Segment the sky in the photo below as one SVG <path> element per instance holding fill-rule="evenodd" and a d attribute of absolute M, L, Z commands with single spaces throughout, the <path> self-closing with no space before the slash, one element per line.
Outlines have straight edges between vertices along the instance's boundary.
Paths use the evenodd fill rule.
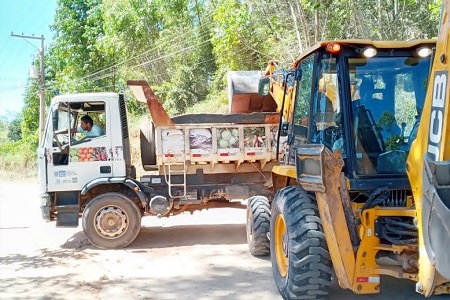
<path fill-rule="evenodd" d="M 16 0 L 12 1 L 4 0 L 0 0 L 2 7 L 0 10 L 0 118 L 5 116 L 9 119 L 13 118 L 23 107 L 24 90 L 33 60 L 38 53 L 41 47 L 41 41 L 38 39 L 25 39 L 11 36 L 12 32 L 17 35 L 22 35 L 39 37 L 43 34 L 45 39 L 44 44 L 46 49 L 52 42 L 53 34 L 50 29 L 56 9 L 56 0 Z"/>

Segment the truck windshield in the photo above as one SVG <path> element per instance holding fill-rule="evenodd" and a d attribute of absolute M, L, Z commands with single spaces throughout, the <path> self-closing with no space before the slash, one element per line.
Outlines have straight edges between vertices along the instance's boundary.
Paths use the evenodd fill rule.
<path fill-rule="evenodd" d="M 391 57 L 357 58 L 348 58 L 349 77 L 352 105 L 352 116 L 354 124 L 353 137 L 356 151 L 357 173 L 362 175 L 377 174 L 406 174 L 406 160 L 411 144 L 415 137 L 417 128 L 426 94 L 430 63 L 430 58 L 402 57 Z"/>

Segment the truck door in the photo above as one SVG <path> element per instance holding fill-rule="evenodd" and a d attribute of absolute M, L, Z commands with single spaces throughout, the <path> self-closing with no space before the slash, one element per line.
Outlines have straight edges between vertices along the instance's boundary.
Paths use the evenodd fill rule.
<path fill-rule="evenodd" d="M 58 105 L 54 105 L 56 106 L 51 107 L 49 113 L 49 117 L 47 121 L 43 137 L 41 141 L 37 150 L 38 166 L 38 172 L 40 187 L 40 191 L 43 193 L 47 191 L 47 157 L 48 159 L 47 153 L 47 149 L 51 148 L 51 139 L 49 139 L 48 135 L 52 130 L 51 123 L 52 117 L 55 113 L 54 111 L 55 109 L 57 114 Z"/>
<path fill-rule="evenodd" d="M 111 155 L 112 149 L 109 128 L 106 116 L 108 112 L 104 101 L 91 101 L 85 102 L 59 103 L 58 114 L 57 121 L 54 122 L 54 127 L 51 154 L 51 161 L 47 163 L 48 184 L 49 190 L 53 191 L 72 190 L 81 190 L 88 182 L 101 177 L 112 177 L 113 172 Z M 89 127 L 85 124 L 92 122 Z"/>

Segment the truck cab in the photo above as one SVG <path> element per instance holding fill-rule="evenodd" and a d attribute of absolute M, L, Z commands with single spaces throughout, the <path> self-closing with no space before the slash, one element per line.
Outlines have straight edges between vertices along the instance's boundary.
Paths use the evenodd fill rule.
<path fill-rule="evenodd" d="M 57 214 L 58 225 L 65 226 L 74 225 L 78 219 L 79 193 L 86 189 L 87 184 L 95 180 L 100 181 L 113 178 L 123 178 L 130 174 L 130 155 L 128 139 L 128 128 L 124 101 L 123 96 L 115 93 L 96 93 L 58 96 L 53 99 L 50 106 L 43 139 L 38 149 L 38 159 L 40 187 L 42 195 L 42 212 L 46 220 L 52 219 L 56 211 L 50 211 L 50 206 L 59 207 L 64 213 Z M 102 134 L 95 136 L 90 135 L 89 132 L 80 132 L 80 119 L 84 116 L 88 116 L 92 119 L 94 124 L 102 129 Z M 73 217 L 65 218 L 70 215 L 71 209 L 74 213 Z M 118 115 L 121 119 L 117 120 Z"/>

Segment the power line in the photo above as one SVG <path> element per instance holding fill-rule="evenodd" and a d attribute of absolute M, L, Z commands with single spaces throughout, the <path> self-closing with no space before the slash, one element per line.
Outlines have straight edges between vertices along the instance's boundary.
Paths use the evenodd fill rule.
<path fill-rule="evenodd" d="M 82 81 L 87 80 L 91 80 L 91 76 L 94 76 L 110 69 L 116 67 L 116 68 L 133 60 L 144 56 L 153 51 L 160 49 L 164 49 L 163 47 L 169 44 L 173 45 L 175 41 L 179 40 L 182 42 L 177 45 L 185 44 L 186 39 L 182 38 L 188 36 L 189 32 L 194 33 L 203 27 L 207 25 L 212 24 L 212 21 L 209 21 L 195 28 L 193 28 L 189 31 L 174 37 L 174 38 L 158 45 L 139 54 L 126 60 L 110 66 L 106 68 L 98 70 L 79 79 Z M 205 32 L 199 37 L 202 38 L 208 36 L 210 32 Z"/>

